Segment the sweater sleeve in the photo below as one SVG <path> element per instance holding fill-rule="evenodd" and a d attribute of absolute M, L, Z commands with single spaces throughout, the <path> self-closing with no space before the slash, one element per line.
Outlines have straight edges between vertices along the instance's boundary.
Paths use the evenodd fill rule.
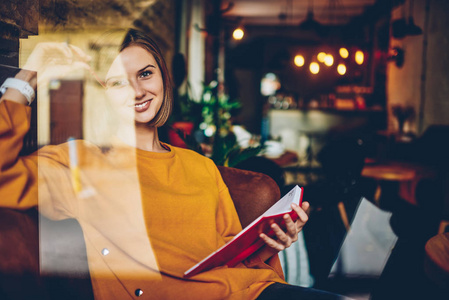
<path fill-rule="evenodd" d="M 0 200 L 0 206 L 21 209 L 26 209 L 37 205 L 38 200 L 37 193 L 37 159 L 36 155 L 32 155 L 25 158 L 20 158 L 19 153 L 23 144 L 23 139 L 30 126 L 31 107 L 5 100 L 0 103 Z"/>
<path fill-rule="evenodd" d="M 68 184 L 70 180 L 68 167 L 62 162 L 62 154 L 57 152 L 57 147 L 45 147 L 32 155 L 21 157 L 19 153 L 23 145 L 23 139 L 30 126 L 31 107 L 6 100 L 0 103 L 0 206 L 17 209 L 26 209 L 40 205 L 38 209 L 51 219 L 61 219 L 74 216 L 76 210 L 75 203 L 68 200 L 73 198 L 73 188 Z M 57 189 L 60 193 L 51 193 Z"/>

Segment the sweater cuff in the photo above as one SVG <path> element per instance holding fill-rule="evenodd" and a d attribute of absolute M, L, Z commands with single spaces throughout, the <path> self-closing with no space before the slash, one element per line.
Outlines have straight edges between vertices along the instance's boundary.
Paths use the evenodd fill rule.
<path fill-rule="evenodd" d="M 13 130 L 13 127 L 17 129 L 23 126 L 25 126 L 24 132 L 27 132 L 30 125 L 31 111 L 31 107 L 18 103 L 13 101 L 5 100 L 0 103 L 0 118 L 2 121 L 0 125 L 0 134 L 4 134 L 5 132 Z"/>

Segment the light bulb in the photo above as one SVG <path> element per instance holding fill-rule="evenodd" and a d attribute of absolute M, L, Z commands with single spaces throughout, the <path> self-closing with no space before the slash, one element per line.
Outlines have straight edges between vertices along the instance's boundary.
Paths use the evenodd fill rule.
<path fill-rule="evenodd" d="M 349 53 L 347 49 L 345 48 L 340 48 L 339 51 L 340 56 L 345 59 L 349 56 Z"/>
<path fill-rule="evenodd" d="M 317 59 L 318 61 L 322 63 L 325 61 L 326 53 L 322 52 L 320 52 L 319 54 L 318 52 Z"/>
<path fill-rule="evenodd" d="M 332 66 L 334 62 L 334 59 L 332 55 L 331 54 L 327 54 L 324 59 L 324 64 L 327 66 Z"/>
<path fill-rule="evenodd" d="M 340 64 L 337 66 L 337 70 L 338 74 L 343 75 L 346 73 L 346 66 L 344 64 Z"/>
<path fill-rule="evenodd" d="M 355 62 L 360 65 L 362 65 L 364 61 L 364 53 L 362 51 L 358 50 L 357 52 L 356 50 L 355 57 Z"/>
<path fill-rule="evenodd" d="M 244 34 L 244 33 L 243 29 L 239 28 L 238 28 L 234 30 L 233 34 L 233 38 L 236 40 L 241 40 L 243 38 Z"/>
<path fill-rule="evenodd" d="M 304 57 L 301 55 L 296 55 L 294 59 L 294 62 L 296 66 L 301 67 L 304 65 L 305 61 Z"/>
<path fill-rule="evenodd" d="M 312 62 L 309 67 L 310 72 L 313 74 L 318 74 L 320 69 L 319 64 L 316 62 Z"/>

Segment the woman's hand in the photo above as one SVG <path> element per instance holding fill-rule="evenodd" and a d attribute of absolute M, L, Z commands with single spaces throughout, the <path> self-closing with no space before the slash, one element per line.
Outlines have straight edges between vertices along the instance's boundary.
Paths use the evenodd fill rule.
<path fill-rule="evenodd" d="M 294 222 L 291 218 L 289 214 L 285 214 L 284 218 L 286 225 L 286 230 L 285 232 L 280 228 L 278 224 L 272 224 L 271 227 L 276 235 L 276 239 L 270 238 L 265 234 L 261 232 L 260 236 L 265 242 L 268 246 L 277 251 L 281 251 L 291 246 L 292 243 L 298 240 L 298 235 L 301 230 L 308 220 L 308 216 L 306 212 L 309 208 L 309 202 L 303 202 L 301 207 L 295 204 L 292 204 L 292 208 L 297 214 L 299 218 Z"/>
<path fill-rule="evenodd" d="M 60 78 L 67 74 L 72 72 L 77 69 L 90 69 L 88 63 L 91 59 L 91 57 L 84 53 L 84 51 L 77 47 L 66 43 L 56 42 L 44 42 L 36 45 L 36 46 L 28 58 L 26 63 L 23 67 L 23 69 L 37 72 L 37 78 L 39 87 L 42 83 L 46 84 L 49 80 Z"/>
<path fill-rule="evenodd" d="M 50 42 L 46 42 L 37 44 L 19 73 L 16 74 L 15 78 L 28 82 L 35 91 L 37 86 L 46 88 L 49 81 L 53 79 L 59 79 L 68 74 L 73 74 L 76 70 L 85 69 L 91 70 L 88 62 L 92 59 L 79 48 L 66 43 Z M 28 102 L 25 97 L 18 91 L 12 88 L 8 88 L 0 100 L 6 99 L 23 104 L 27 104 Z"/>

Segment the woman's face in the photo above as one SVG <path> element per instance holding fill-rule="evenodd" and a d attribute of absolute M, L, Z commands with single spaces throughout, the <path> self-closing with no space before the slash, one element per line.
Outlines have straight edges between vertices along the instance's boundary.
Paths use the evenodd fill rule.
<path fill-rule="evenodd" d="M 107 96 L 111 101 L 114 108 L 121 116 L 127 120 L 133 119 L 138 123 L 148 123 L 153 119 L 159 110 L 162 104 L 164 96 L 164 89 L 161 71 L 153 55 L 143 48 L 138 46 L 130 46 L 121 51 L 112 64 L 106 76 L 106 80 Z"/>

